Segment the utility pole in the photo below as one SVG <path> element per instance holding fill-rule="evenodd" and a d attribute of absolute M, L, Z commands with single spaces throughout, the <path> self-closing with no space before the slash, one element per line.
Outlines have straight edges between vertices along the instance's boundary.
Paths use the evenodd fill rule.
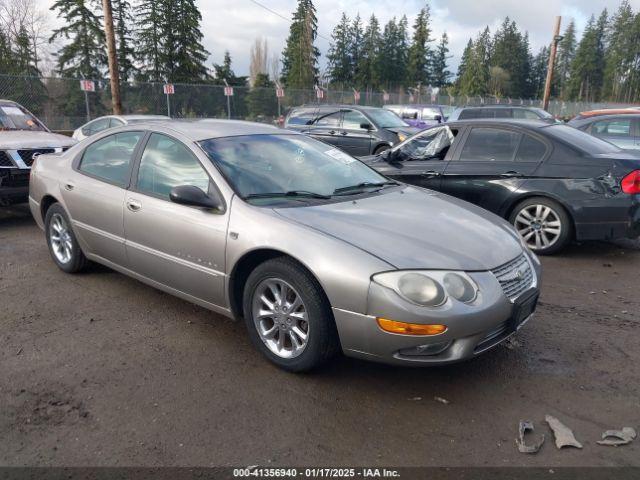
<path fill-rule="evenodd" d="M 119 75 L 116 52 L 111 0 L 102 0 L 107 48 L 111 90 L 113 114 L 118 115 L 122 114 L 122 106 L 120 94 L 120 88 Z"/>
<path fill-rule="evenodd" d="M 558 44 L 563 38 L 560 34 L 561 16 L 557 16 L 554 31 L 553 41 L 552 41 L 549 58 L 548 68 L 546 78 L 543 100 L 543 109 L 547 111 L 549 104 L 550 96 L 556 55 Z"/>

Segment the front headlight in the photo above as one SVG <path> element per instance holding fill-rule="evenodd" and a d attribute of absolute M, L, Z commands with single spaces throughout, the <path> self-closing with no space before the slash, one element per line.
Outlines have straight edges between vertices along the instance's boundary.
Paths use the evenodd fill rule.
<path fill-rule="evenodd" d="M 400 142 L 403 142 L 407 137 L 407 135 L 403 133 L 398 133 L 397 135 Z"/>
<path fill-rule="evenodd" d="M 372 280 L 380 285 L 395 291 L 399 295 L 410 302 L 422 306 L 435 307 L 443 305 L 449 297 L 464 303 L 471 303 L 476 299 L 478 292 L 478 287 L 466 273 L 462 272 L 432 271 L 397 271 L 378 274 L 373 276 Z"/>

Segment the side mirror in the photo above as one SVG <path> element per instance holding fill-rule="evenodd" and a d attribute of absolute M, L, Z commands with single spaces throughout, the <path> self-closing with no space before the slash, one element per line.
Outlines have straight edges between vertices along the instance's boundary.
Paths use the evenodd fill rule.
<path fill-rule="evenodd" d="M 365 122 L 360 124 L 360 128 L 366 130 L 372 130 L 373 128 L 371 124 Z"/>
<path fill-rule="evenodd" d="M 218 198 L 213 198 L 208 195 L 201 189 L 195 186 L 189 185 L 184 185 L 182 186 L 177 186 L 171 189 L 170 194 L 170 200 L 175 203 L 185 205 L 205 208 L 210 209 L 219 209 L 222 205 Z"/>
<path fill-rule="evenodd" d="M 438 123 L 442 123 L 442 116 L 440 115 L 435 115 L 434 118 L 434 120 L 438 122 Z"/>

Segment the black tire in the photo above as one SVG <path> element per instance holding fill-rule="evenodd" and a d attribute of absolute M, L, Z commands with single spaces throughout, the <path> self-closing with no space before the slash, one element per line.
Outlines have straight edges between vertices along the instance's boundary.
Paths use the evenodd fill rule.
<path fill-rule="evenodd" d="M 378 155 L 383 152 L 391 148 L 389 145 L 383 145 L 376 147 L 376 148 L 373 153 L 373 155 Z"/>
<path fill-rule="evenodd" d="M 80 271 L 86 267 L 88 261 L 81 249 L 72 228 L 70 220 L 63 207 L 58 203 L 54 203 L 47 211 L 45 218 L 45 235 L 50 254 L 57 266 L 62 270 L 68 273 L 75 273 Z M 71 253 L 68 261 L 62 261 L 56 256 L 52 242 L 52 222 L 57 215 L 63 218 L 68 228 L 68 234 L 71 245 Z"/>
<path fill-rule="evenodd" d="M 316 368 L 333 358 L 340 350 L 340 346 L 333 316 L 330 305 L 321 287 L 313 276 L 295 261 L 284 256 L 266 261 L 255 268 L 249 276 L 246 282 L 243 294 L 243 315 L 251 341 L 271 362 L 283 369 L 292 372 L 305 372 Z M 307 343 L 302 353 L 293 358 L 283 358 L 272 352 L 258 332 L 253 315 L 253 301 L 255 292 L 264 281 L 273 279 L 284 281 L 294 288 L 300 296 L 306 309 L 308 326 L 308 336 Z"/>
<path fill-rule="evenodd" d="M 525 241 L 529 247 L 538 255 L 551 255 L 557 253 L 566 247 L 573 240 L 573 222 L 564 207 L 557 202 L 547 197 L 531 197 L 517 204 L 509 217 L 509 221 L 517 230 L 522 229 L 523 225 L 519 216 L 523 211 L 534 210 L 541 205 L 543 212 L 547 207 L 552 212 L 548 214 L 547 218 L 556 218 L 560 226 L 560 231 L 553 242 L 546 247 L 543 242 L 540 246 L 530 244 L 535 242 L 536 236 L 543 234 L 534 232 L 532 237 Z M 527 234 L 534 230 L 533 225 Z"/>

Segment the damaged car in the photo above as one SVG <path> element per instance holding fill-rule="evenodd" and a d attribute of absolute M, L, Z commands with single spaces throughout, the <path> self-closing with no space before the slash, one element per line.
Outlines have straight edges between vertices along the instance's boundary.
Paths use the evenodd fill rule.
<path fill-rule="evenodd" d="M 605 240 L 621 238 L 637 238 L 640 234 L 640 154 L 624 150 L 569 126 L 536 121 L 496 120 L 459 121 L 436 127 L 414 136 L 380 155 L 361 158 L 368 164 L 386 176 L 410 184 L 442 192 L 478 205 L 506 219 L 514 226 L 530 249 L 544 255 L 557 253 L 573 240 Z"/>
<path fill-rule="evenodd" d="M 19 104 L 8 100 L 0 100 L 0 206 L 6 206 L 19 203 L 26 203 L 28 199 L 29 179 L 31 167 L 35 159 L 41 154 L 61 153 L 77 142 L 66 136 L 52 133 L 44 124 L 31 113 Z"/>
<path fill-rule="evenodd" d="M 355 357 L 394 364 L 433 365 L 470 359 L 502 343 L 527 322 L 535 310 L 539 292 L 540 263 L 506 221 L 478 207 L 438 193 L 392 181 L 339 149 L 301 134 L 255 123 L 220 120 L 158 122 L 132 125 L 99 133 L 59 156 L 40 157 L 33 170 L 30 191 L 30 210 L 43 231 L 54 263 L 65 272 L 78 272 L 91 260 L 221 314 L 243 320 L 254 344 L 270 361 L 287 370 L 302 371 L 316 367 L 340 351 Z"/>

